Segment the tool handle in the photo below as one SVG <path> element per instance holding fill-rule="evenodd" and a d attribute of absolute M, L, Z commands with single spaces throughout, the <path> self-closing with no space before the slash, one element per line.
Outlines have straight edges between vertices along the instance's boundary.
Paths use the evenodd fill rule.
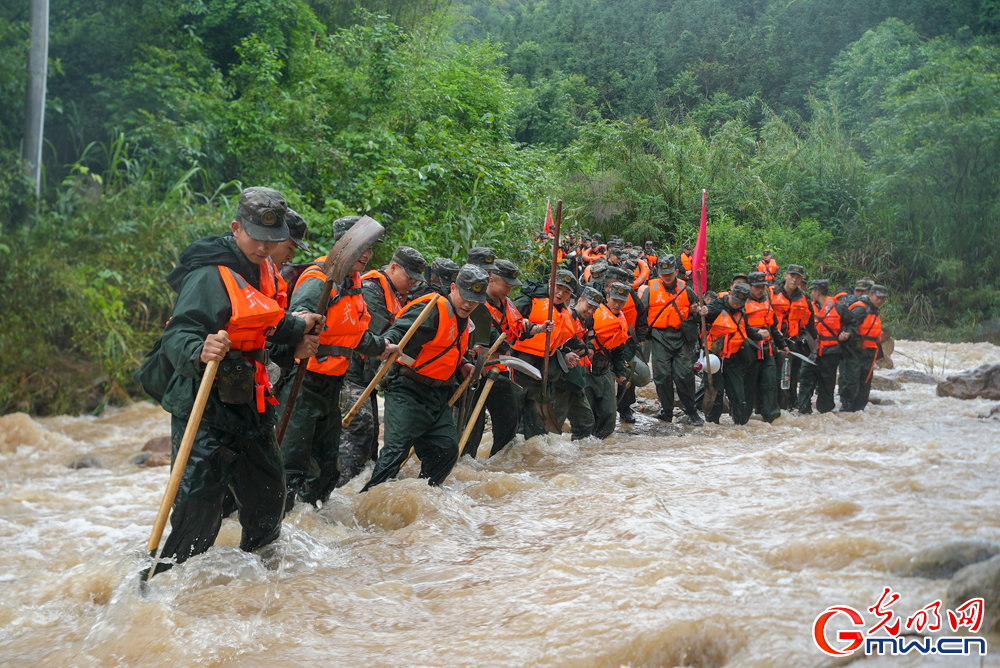
<path fill-rule="evenodd" d="M 399 355 L 394 352 L 381 366 L 375 376 L 349 412 L 344 417 L 341 424 L 345 427 L 349 426 L 354 418 Z M 442 295 L 435 293 L 407 331 L 398 345 L 399 349 L 403 350 L 418 328 L 436 305 Z"/>
<path fill-rule="evenodd" d="M 462 383 L 448 401 L 448 406 L 453 406 L 472 381 L 473 379 L 473 374 L 470 374 Z M 487 361 L 497 350 L 504 340 L 506 340 L 506 333 L 501 333 L 500 337 L 496 341 L 486 354 Z"/>
<path fill-rule="evenodd" d="M 160 504 L 158 512 L 147 546 L 147 551 L 154 557 L 180 484 L 186 464 L 190 454 L 219 365 L 219 361 L 209 361 L 206 366 L 186 427 L 179 449 L 173 464 L 170 478 Z M 228 334 L 224 329 L 217 333 L 228 339 Z"/>

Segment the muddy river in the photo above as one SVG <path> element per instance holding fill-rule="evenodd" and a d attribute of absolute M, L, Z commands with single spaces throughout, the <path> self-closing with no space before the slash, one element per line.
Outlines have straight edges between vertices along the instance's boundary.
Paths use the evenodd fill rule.
<path fill-rule="evenodd" d="M 995 402 L 937 398 L 933 385 L 904 383 L 898 391 L 873 391 L 879 403 L 860 414 L 784 415 L 771 427 L 755 417 L 747 426 L 668 426 L 643 415 L 607 440 L 575 443 L 555 435 L 517 443 L 489 462 L 463 460 L 442 489 L 415 480 L 417 461 L 408 462 L 403 479 L 358 495 L 368 471 L 341 490 L 319 512 L 300 504 L 286 520 L 280 541 L 260 556 L 239 552 L 239 524 L 227 518 L 215 548 L 158 578 L 144 594 L 137 585 L 145 545 L 168 475 L 167 467 L 143 468 L 130 463 L 147 439 L 169 433 L 168 415 L 144 402 L 93 417 L 30 418 L 22 413 L 0 417 L 0 666 L 150 666 L 278 667 L 318 666 L 699 666 L 822 666 L 831 665 L 810 639 L 813 619 L 831 605 L 872 606 L 887 585 L 903 597 L 893 610 L 902 616 L 944 596 L 948 581 L 901 576 L 912 554 L 938 542 L 972 538 L 1000 542 L 1000 421 L 981 418 Z M 1000 348 L 990 344 L 897 343 L 895 365 L 939 375 L 1000 361 Z M 906 657 L 863 658 L 855 666 L 980 666 L 980 657 Z M 82 455 L 98 455 L 108 468 L 68 469 L 67 463 Z M 1000 665 L 991 653 L 982 665 Z"/>

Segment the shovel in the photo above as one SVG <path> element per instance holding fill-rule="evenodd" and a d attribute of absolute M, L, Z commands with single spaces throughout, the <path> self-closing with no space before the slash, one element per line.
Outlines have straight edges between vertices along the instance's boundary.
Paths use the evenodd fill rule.
<path fill-rule="evenodd" d="M 333 286 L 341 284 L 350 273 L 355 263 L 386 231 L 376 220 L 364 215 L 337 241 L 324 262 L 323 271 L 327 278 L 318 302 L 316 313 L 326 315 Z M 298 364 L 296 372 L 276 434 L 277 442 L 281 445 L 308 366 L 308 359 L 302 359 Z"/>

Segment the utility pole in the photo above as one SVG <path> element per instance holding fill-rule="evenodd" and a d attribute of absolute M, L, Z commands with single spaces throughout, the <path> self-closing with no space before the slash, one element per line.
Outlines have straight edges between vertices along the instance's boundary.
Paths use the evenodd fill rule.
<path fill-rule="evenodd" d="M 49 25 L 49 0 L 30 0 L 30 48 L 27 64 L 29 78 L 26 95 L 25 131 L 23 140 L 24 156 L 27 163 L 28 174 L 35 184 L 36 202 L 41 190 L 41 173 L 47 74 Z"/>

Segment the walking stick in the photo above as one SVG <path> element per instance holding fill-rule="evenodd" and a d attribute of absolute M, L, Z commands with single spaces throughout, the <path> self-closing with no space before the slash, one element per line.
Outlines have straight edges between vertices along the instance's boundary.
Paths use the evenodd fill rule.
<path fill-rule="evenodd" d="M 178 490 L 203 414 L 215 377 L 220 362 L 214 360 L 207 363 L 185 430 L 158 512 L 147 546 L 147 550 L 151 558 L 156 559 L 159 543 Z M 153 574 L 154 565 L 142 573 L 141 581 L 147 581 Z M 218 334 L 228 339 L 228 333 L 221 329 Z"/>
<path fill-rule="evenodd" d="M 449 400 L 448 406 L 453 406 L 470 384 L 473 379 L 474 374 L 470 374 L 462 383 Z M 484 362 L 494 355 L 500 346 L 506 339 L 506 333 L 502 333 L 494 344 L 488 351 L 484 359 Z"/>
<path fill-rule="evenodd" d="M 353 419 L 391 366 L 396 360 L 400 353 L 393 353 L 382 365 L 361 396 L 343 419 L 341 424 L 345 427 L 349 426 Z M 442 296 L 439 293 L 435 293 L 420 313 L 417 318 L 404 335 L 398 346 L 401 352 L 418 329 Z"/>

